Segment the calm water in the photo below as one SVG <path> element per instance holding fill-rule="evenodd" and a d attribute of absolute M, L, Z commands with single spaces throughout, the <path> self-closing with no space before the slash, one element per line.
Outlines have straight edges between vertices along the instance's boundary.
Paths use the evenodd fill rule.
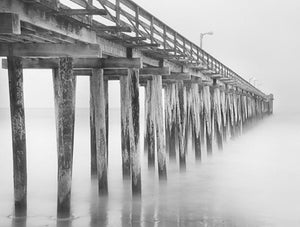
<path fill-rule="evenodd" d="M 193 152 L 188 152 L 187 169 L 185 173 L 179 173 L 178 163 L 168 163 L 168 182 L 159 184 L 156 171 L 148 170 L 146 156 L 142 151 L 142 197 L 140 202 L 131 199 L 130 182 L 123 182 L 121 170 L 120 131 L 119 111 L 111 109 L 110 118 L 109 164 L 109 196 L 101 198 L 97 196 L 96 184 L 90 180 L 90 153 L 89 116 L 87 110 L 77 110 L 76 117 L 73 174 L 72 201 L 73 220 L 56 221 L 56 193 L 57 189 L 56 178 L 57 171 L 54 111 L 52 109 L 46 110 L 31 110 L 26 110 L 27 148 L 28 186 L 28 218 L 12 219 L 13 209 L 13 189 L 12 166 L 11 135 L 9 116 L 9 110 L 0 111 L 0 226 L 75 226 L 192 226 L 300 226 L 300 121 L 298 115 L 275 115 L 265 120 L 242 136 L 226 143 L 222 152 L 215 150 L 213 156 L 207 158 L 204 153 L 202 163 L 195 162 Z"/>

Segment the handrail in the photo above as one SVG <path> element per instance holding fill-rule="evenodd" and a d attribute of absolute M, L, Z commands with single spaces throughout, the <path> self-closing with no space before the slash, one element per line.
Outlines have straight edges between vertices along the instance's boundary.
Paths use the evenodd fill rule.
<path fill-rule="evenodd" d="M 177 32 L 169 26 L 140 6 L 131 0 L 114 0 L 114 3 L 108 0 L 93 0 L 98 2 L 103 8 L 107 10 L 108 15 L 102 17 L 116 24 L 116 26 L 129 26 L 135 34 L 136 37 L 143 37 L 147 39 L 143 43 L 158 44 L 162 47 L 157 48 L 168 55 L 172 50 L 173 54 L 174 60 L 185 60 L 191 64 L 196 66 L 199 65 L 206 65 L 208 70 L 211 70 L 221 75 L 223 78 L 234 79 L 241 88 L 247 91 L 266 99 L 269 97 L 240 76 L 228 67 L 223 64 L 198 46 Z M 69 0 L 85 8 L 98 8 L 94 5 L 92 5 L 85 0 Z"/>

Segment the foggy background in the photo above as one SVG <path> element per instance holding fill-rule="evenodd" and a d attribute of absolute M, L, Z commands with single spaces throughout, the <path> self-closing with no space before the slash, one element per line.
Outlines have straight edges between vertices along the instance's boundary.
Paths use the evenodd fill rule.
<path fill-rule="evenodd" d="M 299 106 L 291 102 L 300 95 L 300 91 L 297 87 L 300 80 L 298 77 L 300 53 L 300 29 L 298 24 L 300 20 L 300 2 L 296 0 L 279 1 L 265 0 L 229 0 L 225 1 L 215 0 L 187 0 L 183 1 L 161 0 L 135 0 L 135 2 L 163 21 L 193 42 L 199 45 L 199 34 L 204 32 L 213 31 L 214 35 L 205 36 L 203 40 L 203 49 L 246 79 L 253 77 L 257 80 L 257 87 L 267 94 L 273 93 L 275 97 L 274 104 L 274 112 L 280 112 L 284 111 L 293 112 L 300 111 Z M 24 76 L 25 102 L 26 108 L 53 108 L 53 97 L 52 78 L 50 70 L 24 70 Z M 79 78 L 77 85 L 77 107 L 82 108 L 88 107 L 89 91 L 89 83 L 88 78 Z M 7 108 L 9 104 L 7 71 L 0 69 L 0 108 Z M 110 83 L 110 96 L 110 108 L 119 107 L 119 90 L 118 83 Z"/>

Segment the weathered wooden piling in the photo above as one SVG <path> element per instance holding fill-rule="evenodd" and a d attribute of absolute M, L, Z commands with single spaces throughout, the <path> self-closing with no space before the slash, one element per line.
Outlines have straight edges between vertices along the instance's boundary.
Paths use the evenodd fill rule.
<path fill-rule="evenodd" d="M 186 126 L 186 106 L 187 108 L 186 102 L 187 104 L 186 95 L 186 89 L 182 80 L 181 82 L 177 82 L 177 109 L 177 121 L 176 119 L 178 132 L 179 150 L 179 161 L 180 169 L 183 170 L 186 168 L 186 159 L 185 140 L 185 136 L 186 130 L 185 132 Z"/>
<path fill-rule="evenodd" d="M 108 161 L 108 153 L 109 155 L 108 149 L 109 133 L 109 89 L 108 91 L 109 87 L 109 81 L 106 77 L 104 80 L 104 90 L 105 106 L 105 118 L 106 134 L 106 146 L 107 146 L 106 150 L 107 154 L 106 153 L 107 163 Z"/>
<path fill-rule="evenodd" d="M 240 135 L 242 134 L 242 101 L 240 91 L 238 91 L 237 96 L 237 127 L 236 125 L 237 130 L 235 130 L 239 133 L 237 134 Z"/>
<path fill-rule="evenodd" d="M 191 115 L 191 121 L 194 144 L 195 154 L 195 158 L 200 161 L 201 157 L 201 123 L 202 125 L 200 118 L 201 120 L 201 102 L 199 89 L 199 85 L 196 83 L 193 84 L 191 84 L 191 99 L 192 97 L 191 103 L 191 107 L 190 111 Z"/>
<path fill-rule="evenodd" d="M 94 111 L 94 118 L 95 136 L 96 154 L 98 185 L 99 194 L 107 194 L 108 190 L 107 175 L 107 142 L 106 119 L 106 110 L 105 93 L 105 89 L 103 73 L 103 69 L 93 69 L 91 79 L 92 83 L 91 84 L 91 91 L 93 103 L 92 103 Z"/>
<path fill-rule="evenodd" d="M 212 144 L 213 140 L 212 119 L 212 113 L 211 100 L 210 87 L 208 86 L 204 86 L 203 89 L 203 94 L 204 112 L 204 121 L 206 126 L 205 128 L 206 138 L 206 142 L 207 154 L 210 155 L 212 154 Z"/>
<path fill-rule="evenodd" d="M 130 170 L 130 148 L 129 127 L 129 122 L 130 114 L 129 116 L 130 106 L 130 96 L 128 84 L 128 80 L 127 76 L 120 76 L 120 86 L 121 106 L 121 140 L 122 160 L 122 168 L 123 178 L 125 179 L 129 179 L 131 171 Z"/>
<path fill-rule="evenodd" d="M 225 89 L 223 86 L 220 90 L 221 109 L 222 128 L 223 130 L 223 140 L 226 141 L 227 137 L 227 107 L 226 96 Z"/>
<path fill-rule="evenodd" d="M 133 195 L 139 195 L 141 192 L 141 174 L 140 157 L 139 136 L 140 138 L 139 111 L 140 107 L 139 102 L 139 69 L 128 69 L 128 75 L 127 79 L 129 92 L 128 91 L 129 97 L 129 123 L 129 127 L 130 153 L 130 164 L 132 180 L 132 191 Z"/>
<path fill-rule="evenodd" d="M 235 135 L 235 127 L 234 129 L 235 122 L 234 101 L 234 97 L 232 91 L 233 93 L 232 89 L 229 89 L 227 99 L 228 97 L 228 111 L 229 127 L 230 136 L 232 139 Z"/>
<path fill-rule="evenodd" d="M 176 122 L 177 118 L 177 86 L 176 82 L 171 84 L 167 84 L 166 86 L 165 93 L 165 117 L 167 132 L 170 134 L 168 135 L 169 141 L 169 150 L 168 148 L 169 155 L 169 159 L 172 160 L 176 159 L 176 156 L 177 128 Z"/>
<path fill-rule="evenodd" d="M 213 103 L 212 110 L 213 111 L 212 116 L 212 121 L 213 127 L 212 127 L 214 131 L 213 134 L 215 134 L 218 147 L 221 151 L 223 148 L 223 130 L 221 110 L 221 102 L 220 91 L 218 85 L 214 85 L 212 88 L 212 99 Z"/>
<path fill-rule="evenodd" d="M 138 67 L 129 67 L 127 71 L 127 76 L 120 76 L 121 100 L 121 133 L 122 155 L 122 163 L 123 175 L 124 179 L 129 178 L 131 173 L 132 188 L 132 192 L 134 196 L 139 196 L 141 193 L 141 177 L 140 154 L 139 138 L 140 136 L 139 113 L 140 109 L 139 100 L 139 71 Z M 127 58 L 131 59 L 133 56 L 132 48 L 128 48 L 126 52 Z M 139 65 L 141 63 L 139 59 Z"/>
<path fill-rule="evenodd" d="M 155 166 L 155 115 L 153 114 L 155 110 L 154 111 L 155 106 L 153 104 L 154 95 L 156 95 L 152 93 L 156 91 L 153 90 L 153 85 L 152 80 L 148 80 L 146 86 L 145 91 L 146 101 L 145 103 L 146 107 L 145 112 L 146 110 L 146 133 L 145 137 L 146 137 L 145 143 L 147 144 L 148 158 L 148 166 L 151 168 Z"/>
<path fill-rule="evenodd" d="M 167 177 L 166 164 L 166 156 L 165 137 L 164 122 L 163 118 L 162 87 L 162 76 L 156 75 L 157 76 L 152 76 L 152 90 L 153 88 L 152 95 L 152 102 L 153 108 L 150 110 L 155 112 L 154 113 L 155 124 L 156 134 L 157 156 L 158 165 L 158 169 L 159 179 L 166 179 Z"/>
<path fill-rule="evenodd" d="M 93 86 L 94 80 L 93 76 L 90 76 L 90 135 L 91 153 L 91 174 L 92 178 L 97 177 L 97 158 L 96 141 L 96 137 L 95 118 L 95 100 L 94 93 L 96 92 L 92 92 L 94 85 Z"/>
<path fill-rule="evenodd" d="M 24 107 L 23 86 L 23 70 L 21 60 L 20 58 L 12 56 L 8 56 L 7 59 L 8 71 L 9 85 L 10 101 L 11 121 L 12 135 L 13 157 L 13 165 L 14 187 L 14 193 L 15 209 L 16 213 L 21 212 L 26 209 L 27 205 L 27 175 L 26 152 L 26 144 L 25 121 Z"/>
<path fill-rule="evenodd" d="M 53 81 L 54 79 L 54 86 L 56 121 L 57 132 L 58 164 L 58 188 L 57 211 L 58 217 L 68 217 L 70 214 L 71 191 L 72 177 L 73 153 L 74 127 L 75 113 L 75 98 L 76 78 L 73 74 L 73 59 L 68 57 L 64 57 L 59 59 L 59 66 L 58 70 L 54 70 Z"/>

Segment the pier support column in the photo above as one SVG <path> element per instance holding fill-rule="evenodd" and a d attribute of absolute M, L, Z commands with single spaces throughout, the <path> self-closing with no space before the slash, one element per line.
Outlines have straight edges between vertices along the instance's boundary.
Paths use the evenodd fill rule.
<path fill-rule="evenodd" d="M 175 83 L 171 84 L 166 85 L 165 94 L 165 114 L 166 128 L 168 128 L 167 132 L 169 133 L 168 136 L 168 148 L 169 156 L 170 160 L 175 160 L 176 158 L 176 143 L 177 139 L 176 135 L 177 127 L 176 122 L 176 118 L 177 96 L 177 88 Z"/>
<path fill-rule="evenodd" d="M 107 142 L 106 119 L 106 115 L 105 88 L 103 74 L 103 69 L 93 69 L 91 79 L 91 93 L 92 101 L 91 105 L 94 110 L 94 119 L 95 137 L 96 159 L 96 165 L 98 181 L 98 188 L 99 194 L 104 194 L 104 195 L 108 193 L 107 172 Z"/>
<path fill-rule="evenodd" d="M 181 170 L 185 170 L 186 166 L 186 160 L 185 141 L 185 137 L 186 117 L 186 102 L 187 104 L 186 95 L 186 89 L 185 89 L 183 81 L 181 81 L 177 83 L 178 88 L 177 92 L 178 92 L 177 114 L 177 120 L 179 147 L 179 160 L 180 168 Z"/>
<path fill-rule="evenodd" d="M 128 86 L 129 92 L 128 92 L 130 100 L 129 105 L 129 127 L 130 149 L 130 163 L 132 182 L 132 191 L 133 195 L 141 195 L 141 177 L 140 154 L 140 142 L 139 144 L 140 134 L 139 113 L 140 109 L 139 100 L 139 69 L 128 69 Z"/>
<path fill-rule="evenodd" d="M 58 158 L 58 189 L 57 212 L 58 217 L 70 217 L 70 206 L 71 194 L 72 176 L 73 154 L 74 126 L 75 114 L 75 96 L 76 78 L 73 74 L 73 62 L 72 58 L 64 57 L 66 58 L 60 58 L 58 70 L 54 70 L 53 80 L 54 80 L 55 109 L 56 115 L 57 138 Z"/>
<path fill-rule="evenodd" d="M 8 69 L 9 85 L 10 99 L 11 121 L 12 135 L 13 157 L 13 165 L 14 187 L 15 213 L 21 213 L 26 211 L 27 203 L 27 177 L 26 154 L 26 144 L 25 121 L 24 109 L 23 86 L 23 71 L 22 66 L 21 59 L 17 57 L 11 56 L 7 57 Z"/>
<path fill-rule="evenodd" d="M 129 109 L 130 101 L 130 97 L 128 84 L 128 80 L 127 76 L 120 76 L 120 90 L 121 110 L 121 140 L 122 160 L 122 170 L 123 178 L 125 179 L 129 179 L 131 171 L 130 170 L 130 147 L 129 128 L 129 120 L 130 114 L 129 116 L 130 107 Z"/>
<path fill-rule="evenodd" d="M 91 140 L 90 138 L 91 150 L 91 174 L 92 178 L 96 178 L 97 176 L 97 160 L 96 141 L 96 137 L 95 118 L 95 105 L 94 107 L 95 101 L 94 92 L 92 92 L 94 85 L 93 86 L 94 80 L 92 75 L 90 78 L 90 134 Z"/>
<path fill-rule="evenodd" d="M 203 94 L 204 112 L 204 119 L 206 135 L 206 140 L 207 154 L 210 155 L 212 154 L 212 109 L 211 105 L 212 105 L 211 99 L 210 88 L 209 86 L 204 86 L 203 89 Z"/>
<path fill-rule="evenodd" d="M 190 88 L 191 96 L 191 105 L 190 112 L 191 120 L 192 134 L 195 152 L 195 158 L 198 160 L 202 159 L 201 158 L 201 126 L 202 122 L 200 120 L 200 115 L 201 105 L 200 98 L 199 85 L 197 84 L 191 84 L 191 90 Z"/>
<path fill-rule="evenodd" d="M 132 191 L 133 195 L 141 195 L 141 175 L 140 158 L 139 135 L 140 128 L 139 121 L 139 73 L 138 69 L 128 69 L 128 76 L 120 76 L 121 98 L 121 129 L 122 133 L 121 137 L 122 143 L 122 155 L 123 177 L 128 178 L 131 172 L 132 186 Z"/>
<path fill-rule="evenodd" d="M 222 127 L 223 141 L 226 141 L 227 137 L 227 133 L 226 129 L 227 125 L 227 119 L 226 108 L 227 110 L 226 101 L 226 94 L 224 90 L 224 88 L 223 88 L 221 89 L 220 90 L 220 95 L 221 107 L 221 111 Z"/>
<path fill-rule="evenodd" d="M 146 104 L 145 102 L 146 108 L 146 133 L 145 137 L 146 137 L 145 143 L 147 144 L 148 158 L 148 167 L 152 168 L 153 167 L 155 166 L 155 130 L 154 117 L 155 117 L 153 113 L 154 111 L 153 100 L 153 96 L 152 81 L 148 79 L 146 86 L 145 92 Z"/>
<path fill-rule="evenodd" d="M 221 110 L 221 101 L 220 90 L 218 86 L 216 85 L 212 87 L 213 91 L 213 121 L 216 138 L 217 144 L 219 149 L 222 150 L 223 148 L 223 134 Z"/>
<path fill-rule="evenodd" d="M 152 111 L 154 111 L 155 121 L 156 136 L 157 154 L 158 169 L 159 179 L 166 179 L 167 177 L 166 164 L 166 154 L 165 137 L 164 122 L 163 117 L 163 113 L 162 92 L 162 76 L 152 76 L 152 90 L 153 88 L 152 96 L 152 100 L 153 107 Z"/>
<path fill-rule="evenodd" d="M 107 163 L 108 161 L 108 156 L 109 152 L 108 148 L 109 140 L 109 89 L 109 81 L 106 77 L 106 79 L 104 79 L 104 90 L 105 106 L 105 118 L 106 134 L 106 146 L 107 146 L 106 150 L 107 154 L 106 153 Z"/>

